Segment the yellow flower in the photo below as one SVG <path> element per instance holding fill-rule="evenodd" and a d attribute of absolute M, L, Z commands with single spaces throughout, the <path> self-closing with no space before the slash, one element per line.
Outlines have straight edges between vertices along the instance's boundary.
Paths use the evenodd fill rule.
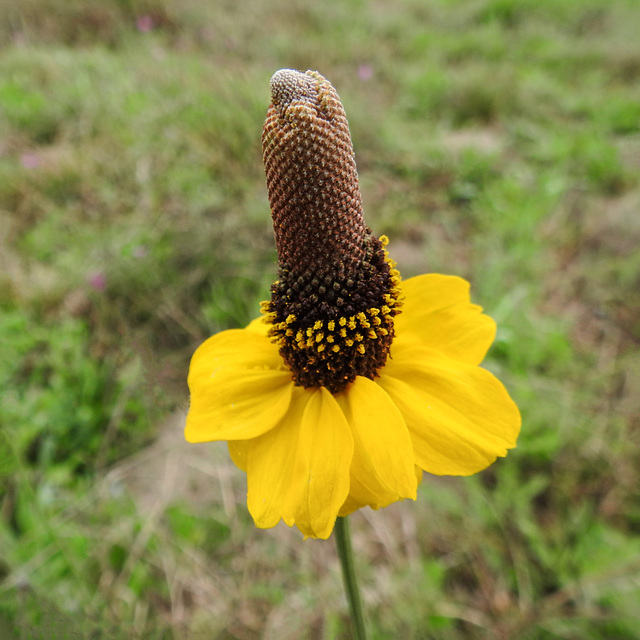
<path fill-rule="evenodd" d="M 280 270 L 262 314 L 246 328 L 221 332 L 205 341 L 193 355 L 189 375 L 191 398 L 185 433 L 188 442 L 225 441 L 235 464 L 247 473 L 249 510 L 257 526 L 268 529 L 282 520 L 308 537 L 328 538 L 337 518 L 367 505 L 375 509 L 406 498 L 415 499 L 421 471 L 442 475 L 469 475 L 482 470 L 515 445 L 520 426 L 519 411 L 500 382 L 480 365 L 495 336 L 495 323 L 469 300 L 469 285 L 462 278 L 433 274 L 402 280 L 385 250 L 386 238 L 375 238 L 364 225 L 350 138 L 340 102 L 332 86 L 319 74 L 284 70 L 272 78 L 272 102 L 262 138 Z"/>

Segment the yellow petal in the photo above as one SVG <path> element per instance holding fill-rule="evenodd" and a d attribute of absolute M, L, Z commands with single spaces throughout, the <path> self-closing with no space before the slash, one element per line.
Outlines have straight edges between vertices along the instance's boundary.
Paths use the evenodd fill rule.
<path fill-rule="evenodd" d="M 354 499 L 349 495 L 341 507 L 338 513 L 339 516 L 344 517 L 349 515 L 355 511 L 363 507 L 363 504 L 358 500 Z"/>
<path fill-rule="evenodd" d="M 508 449 L 515 447 L 521 420 L 518 410 L 501 383 L 489 371 L 443 357 L 436 352 L 416 349 L 413 360 L 391 360 L 381 373 L 379 384 L 390 396 L 404 417 L 410 432 L 417 464 L 427 472 L 440 475 L 470 475 L 483 469 L 495 461 L 496 457 L 506 455 Z"/>
<path fill-rule="evenodd" d="M 197 367 L 214 368 L 226 366 L 231 366 L 239 368 L 256 368 L 285 369 L 284 365 L 278 351 L 278 347 L 274 344 L 263 334 L 254 330 L 242 329 L 234 329 L 221 332 L 212 336 L 199 346 L 192 357 L 190 368 L 190 376 Z M 253 322 L 248 326 L 254 326 Z"/>
<path fill-rule="evenodd" d="M 213 336 L 199 347 L 192 358 L 188 380 L 191 396 L 184 437 L 190 442 L 201 442 L 215 440 L 238 440 L 256 437 L 274 427 L 289 409 L 293 387 L 290 372 L 284 368 L 276 347 L 264 336 L 244 330 L 229 330 Z"/>
<path fill-rule="evenodd" d="M 248 508 L 257 526 L 263 528 L 273 527 L 281 518 L 290 526 L 296 525 L 305 536 L 327 539 L 331 533 L 339 510 L 349 492 L 349 469 L 353 452 L 353 440 L 345 417 L 332 395 L 324 388 L 311 390 L 295 387 L 290 409 L 277 427 L 261 436 L 248 442 L 247 465 L 248 493 Z"/>
<path fill-rule="evenodd" d="M 374 382 L 364 377 L 358 377 L 346 390 L 335 396 L 342 409 L 353 434 L 354 442 L 354 453 L 351 468 L 351 485 L 349 493 L 349 502 L 360 507 L 368 505 L 376 509 L 405 498 L 416 499 L 417 482 L 412 444 L 404 419 L 386 392 Z"/>
<path fill-rule="evenodd" d="M 228 448 L 231 459 L 238 468 L 246 472 L 247 468 L 247 461 L 250 440 L 238 440 L 236 441 L 228 441 Z"/>
<path fill-rule="evenodd" d="M 271 325 L 266 320 L 265 316 L 261 316 L 254 319 L 247 325 L 246 330 L 261 334 L 266 336 L 269 329 Z"/>
<path fill-rule="evenodd" d="M 395 320 L 395 337 L 391 351 L 391 357 L 395 357 L 401 349 L 414 349 L 417 344 L 424 348 L 437 350 L 449 357 L 471 364 L 480 364 L 495 337 L 495 324 L 493 320 L 482 313 L 482 308 L 470 303 L 469 290 L 469 283 L 459 277 L 434 274 L 428 274 L 408 279 L 401 284 L 402 293 L 405 297 L 402 312 Z"/>

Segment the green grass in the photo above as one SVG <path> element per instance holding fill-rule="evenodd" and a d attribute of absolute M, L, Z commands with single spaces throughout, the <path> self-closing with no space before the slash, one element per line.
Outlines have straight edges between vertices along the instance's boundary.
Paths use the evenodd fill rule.
<path fill-rule="evenodd" d="M 254 318 L 275 273 L 275 256 L 259 141 L 271 75 L 278 67 L 316 68 L 336 85 L 349 115 L 369 226 L 391 237 L 390 249 L 405 276 L 432 271 L 470 278 L 473 296 L 499 324 L 497 339 L 486 365 L 504 381 L 523 412 L 523 431 L 517 449 L 478 476 L 466 479 L 424 479 L 417 502 L 354 515 L 352 525 L 372 639 L 631 640 L 638 637 L 640 589 L 640 246 L 640 5 L 632 0 L 433 0 L 232 3 L 166 0 L 0 2 L 0 437 L 0 636 L 12 638 L 323 639 L 348 637 L 347 614 L 333 542 L 303 541 L 295 529 L 255 530 L 246 510 L 244 475 L 230 464 L 224 445 L 187 446 L 182 436 L 189 357 L 203 338 Z"/>

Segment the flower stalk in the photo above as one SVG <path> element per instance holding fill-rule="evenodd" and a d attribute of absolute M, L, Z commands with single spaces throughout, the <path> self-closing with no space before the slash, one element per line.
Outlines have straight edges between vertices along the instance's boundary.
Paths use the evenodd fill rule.
<path fill-rule="evenodd" d="M 349 523 L 346 517 L 338 517 L 334 528 L 337 549 L 340 561 L 345 591 L 347 596 L 355 640 L 366 640 L 366 630 L 358 582 L 355 567 L 353 549 L 351 542 Z"/>

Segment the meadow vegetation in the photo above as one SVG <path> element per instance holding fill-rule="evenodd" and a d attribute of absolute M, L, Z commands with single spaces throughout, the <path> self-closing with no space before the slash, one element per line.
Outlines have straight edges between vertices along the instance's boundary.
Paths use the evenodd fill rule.
<path fill-rule="evenodd" d="M 246 510 L 244 474 L 231 465 L 224 444 L 187 446 L 182 437 L 189 358 L 197 345 L 214 332 L 246 324 L 255 315 L 275 273 L 275 255 L 259 142 L 272 72 L 280 68 L 317 69 L 337 87 L 350 120 L 368 224 L 391 237 L 390 250 L 404 276 L 427 272 L 458 274 L 471 280 L 473 300 L 499 323 L 498 337 L 485 365 L 500 376 L 523 412 L 519 447 L 482 474 L 466 479 L 424 477 L 417 502 L 354 514 L 352 526 L 372 639 L 637 640 L 640 620 L 640 15 L 637 0 L 460 0 L 207 2 L 203 0 L 0 0 L 0 634 L 2 638 L 312 639 L 349 638 L 347 614 L 333 542 L 304 541 L 295 529 L 256 530 Z"/>

